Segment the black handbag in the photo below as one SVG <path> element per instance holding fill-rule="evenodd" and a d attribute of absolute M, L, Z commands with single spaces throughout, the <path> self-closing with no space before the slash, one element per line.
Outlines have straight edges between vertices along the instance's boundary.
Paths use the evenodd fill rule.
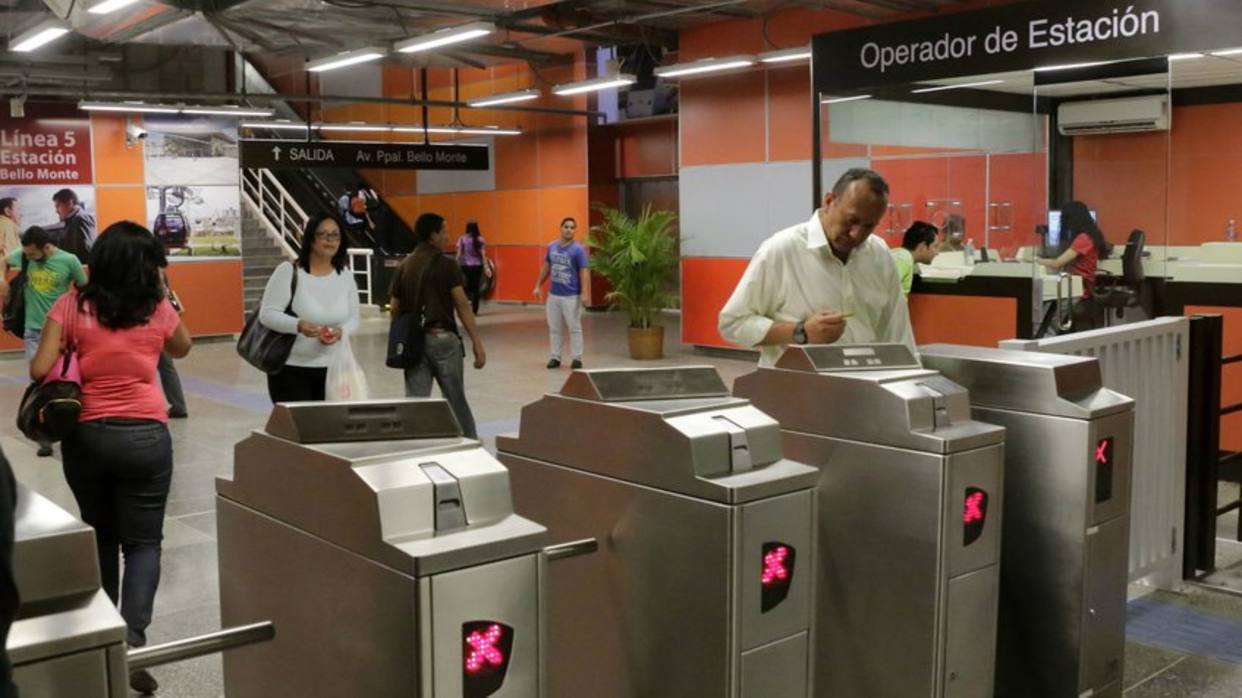
<path fill-rule="evenodd" d="M 77 358 L 76 333 L 77 317 L 81 310 L 75 307 L 72 325 L 64 328 L 58 365 L 41 381 L 32 382 L 26 389 L 19 407 L 17 417 L 17 426 L 24 435 L 32 440 L 43 442 L 58 442 L 71 434 L 78 424 L 82 410 L 82 390 L 80 368 Z"/>
<path fill-rule="evenodd" d="M 408 369 L 417 366 L 422 357 L 425 339 L 422 294 L 422 287 L 427 270 L 433 265 L 439 262 L 440 255 L 438 253 L 421 272 L 415 286 L 416 294 L 413 310 L 399 313 L 391 322 L 388 338 L 388 344 L 385 362 L 386 366 L 397 369 Z"/>
<path fill-rule="evenodd" d="M 24 337 L 26 308 L 24 291 L 27 283 L 27 272 L 29 260 L 23 256 L 21 270 L 9 284 L 9 294 L 3 306 L 3 329 L 20 339 Z"/>
<path fill-rule="evenodd" d="M 240 356 L 257 369 L 269 374 L 277 373 L 285 366 L 297 335 L 273 331 L 258 321 L 262 310 L 261 306 L 249 314 L 237 344 L 237 351 Z M 294 264 L 290 298 L 284 313 L 292 317 L 297 317 L 292 310 L 293 299 L 296 293 L 298 273 Z"/>

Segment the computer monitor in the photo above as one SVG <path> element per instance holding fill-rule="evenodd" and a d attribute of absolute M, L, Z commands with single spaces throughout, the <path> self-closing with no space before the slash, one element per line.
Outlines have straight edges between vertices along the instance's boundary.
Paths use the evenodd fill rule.
<path fill-rule="evenodd" d="M 1061 210 L 1049 210 L 1047 231 L 1045 235 L 1045 247 L 1048 249 L 1060 249 L 1062 241 L 1061 238 Z M 1097 210 L 1090 210 L 1089 213 L 1094 221 L 1098 221 Z"/>

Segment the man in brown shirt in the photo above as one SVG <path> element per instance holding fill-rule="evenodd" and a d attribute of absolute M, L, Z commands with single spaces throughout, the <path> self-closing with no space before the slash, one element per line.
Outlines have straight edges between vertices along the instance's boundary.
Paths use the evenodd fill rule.
<path fill-rule="evenodd" d="M 451 406 L 467 438 L 478 438 L 475 422 L 465 396 L 464 383 L 464 347 L 455 319 L 459 319 L 472 340 L 475 369 L 483 369 L 486 355 L 464 287 L 464 276 L 454 257 L 443 254 L 448 238 L 443 217 L 433 213 L 424 213 L 417 219 L 414 230 L 419 245 L 398 267 L 391 286 L 391 312 L 393 316 L 422 309 L 425 345 L 418 366 L 405 369 L 406 395 L 410 397 L 429 397 L 433 377 Z"/>

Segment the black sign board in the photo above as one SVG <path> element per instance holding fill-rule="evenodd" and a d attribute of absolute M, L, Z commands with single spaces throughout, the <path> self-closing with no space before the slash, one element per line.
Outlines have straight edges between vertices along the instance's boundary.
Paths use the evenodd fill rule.
<path fill-rule="evenodd" d="M 484 145 L 434 145 L 391 143 L 369 143 L 324 141 L 314 142 L 267 140 L 242 140 L 241 145 L 241 161 L 243 167 L 271 169 L 315 168 L 383 169 L 454 170 L 487 170 L 489 165 L 489 148 Z"/>
<path fill-rule="evenodd" d="M 1160 56 L 1184 52 L 1242 47 L 1242 0 L 1039 0 L 994 8 L 817 35 L 813 40 L 813 72 L 816 89 L 823 94 L 847 94 L 869 88 L 931 80 L 1029 69 L 1037 67 Z"/>

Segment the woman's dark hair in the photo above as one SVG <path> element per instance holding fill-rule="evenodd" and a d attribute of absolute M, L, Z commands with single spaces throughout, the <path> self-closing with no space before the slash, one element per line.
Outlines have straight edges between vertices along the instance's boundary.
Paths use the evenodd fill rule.
<path fill-rule="evenodd" d="M 336 223 L 341 235 L 340 245 L 332 258 L 331 263 L 336 272 L 340 273 L 346 265 L 347 259 L 347 245 L 344 236 L 344 227 L 341 221 L 336 215 L 326 212 L 321 212 L 309 218 L 304 228 L 301 247 L 298 254 L 297 265 L 309 273 L 312 249 L 319 226 L 325 221 L 330 220 Z"/>
<path fill-rule="evenodd" d="M 1102 259 L 1108 257 L 1113 247 L 1108 243 L 1086 204 L 1080 201 L 1071 201 L 1062 207 L 1061 214 L 1061 229 L 1063 233 L 1062 238 L 1066 247 L 1070 245 L 1074 237 L 1081 233 L 1085 233 L 1092 239 L 1098 255 Z"/>
<path fill-rule="evenodd" d="M 424 213 L 418 217 L 415 224 L 414 231 L 417 242 L 421 244 L 429 242 L 432 236 L 437 233 L 443 228 L 445 219 L 440 215 L 433 213 Z"/>
<path fill-rule="evenodd" d="M 480 238 L 480 229 L 477 221 L 471 220 L 467 222 L 465 231 L 472 239 L 474 246 L 475 254 L 482 256 L 485 243 Z"/>
<path fill-rule="evenodd" d="M 921 221 L 915 221 L 904 233 L 902 245 L 907 250 L 914 251 L 921 244 L 933 245 L 937 239 L 938 232 L 935 226 L 927 222 Z"/>
<path fill-rule="evenodd" d="M 91 249 L 89 282 L 79 293 L 79 308 L 90 304 L 99 323 L 106 328 L 117 330 L 135 327 L 146 323 L 165 296 L 165 289 L 160 270 L 168 265 L 163 247 L 149 230 L 138 223 L 123 221 L 108 226 L 98 237 Z"/>

